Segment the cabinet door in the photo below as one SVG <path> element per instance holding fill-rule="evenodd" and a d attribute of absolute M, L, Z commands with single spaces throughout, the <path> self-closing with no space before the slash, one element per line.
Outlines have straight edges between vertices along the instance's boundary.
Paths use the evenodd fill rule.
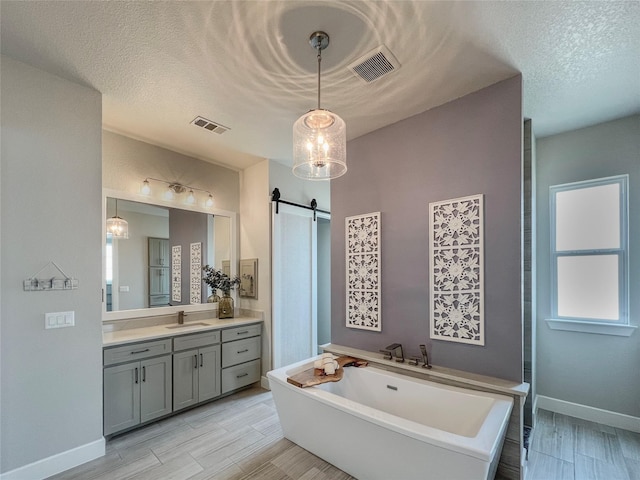
<path fill-rule="evenodd" d="M 169 284 L 170 279 L 169 268 L 161 267 L 149 267 L 149 295 L 164 295 L 169 293 Z"/>
<path fill-rule="evenodd" d="M 149 266 L 154 266 L 169 267 L 169 243 L 168 239 L 158 238 L 149 237 L 148 242 Z"/>
<path fill-rule="evenodd" d="M 220 368 L 220 359 L 221 351 L 219 345 L 200 348 L 198 352 L 198 363 L 199 394 L 198 399 L 200 402 L 214 398 L 221 394 Z"/>
<path fill-rule="evenodd" d="M 198 350 L 194 349 L 173 354 L 173 412 L 198 403 L 198 367 L 199 363 Z"/>
<path fill-rule="evenodd" d="M 171 389 L 172 369 L 172 364 L 171 355 L 145 360 L 140 362 L 140 418 L 142 423 L 162 416 L 172 412 L 172 393 Z"/>
<path fill-rule="evenodd" d="M 140 423 L 140 362 L 104 368 L 104 435 L 108 435 L 127 428 L 132 427 Z"/>

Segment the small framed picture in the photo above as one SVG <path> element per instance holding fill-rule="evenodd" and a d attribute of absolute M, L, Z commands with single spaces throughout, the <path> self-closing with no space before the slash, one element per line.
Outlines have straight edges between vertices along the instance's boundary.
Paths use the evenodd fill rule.
<path fill-rule="evenodd" d="M 239 293 L 240 297 L 251 298 L 258 298 L 257 289 L 257 267 L 258 259 L 248 259 L 240 260 L 240 265 L 239 274 L 241 282 L 239 288 Z"/>

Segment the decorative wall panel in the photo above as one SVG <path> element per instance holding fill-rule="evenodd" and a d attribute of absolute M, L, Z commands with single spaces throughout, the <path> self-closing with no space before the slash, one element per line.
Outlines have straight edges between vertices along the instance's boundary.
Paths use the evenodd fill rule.
<path fill-rule="evenodd" d="M 172 290 L 172 302 L 181 302 L 181 270 L 182 266 L 181 261 L 181 245 L 172 246 L 172 261 L 171 268 Z"/>
<path fill-rule="evenodd" d="M 430 336 L 434 339 L 480 345 L 484 345 L 483 253 L 483 194 L 430 203 L 429 207 L 430 243 Z"/>
<path fill-rule="evenodd" d="M 346 327 L 381 331 L 381 318 L 380 233 L 380 211 L 363 215 L 349 217 L 345 218 L 346 228 L 346 300 L 347 310 Z"/>
<path fill-rule="evenodd" d="M 198 304 L 202 303 L 202 243 L 200 242 L 190 244 L 190 304 Z"/>

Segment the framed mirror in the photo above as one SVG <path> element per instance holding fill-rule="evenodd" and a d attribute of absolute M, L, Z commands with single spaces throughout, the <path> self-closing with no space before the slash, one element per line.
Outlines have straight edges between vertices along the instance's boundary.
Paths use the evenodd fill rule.
<path fill-rule="evenodd" d="M 148 198 L 104 189 L 103 201 L 103 320 L 112 320 L 143 317 L 175 313 L 180 310 L 193 311 L 212 309 L 213 305 L 207 301 L 211 293 L 209 288 L 202 280 L 202 266 L 207 264 L 219 269 L 228 269 L 233 276 L 237 265 L 236 232 L 236 213 L 217 209 L 174 204 L 170 202 L 159 204 Z M 118 238 L 107 233 L 106 226 L 107 220 L 117 215 L 128 223 L 128 238 Z"/>

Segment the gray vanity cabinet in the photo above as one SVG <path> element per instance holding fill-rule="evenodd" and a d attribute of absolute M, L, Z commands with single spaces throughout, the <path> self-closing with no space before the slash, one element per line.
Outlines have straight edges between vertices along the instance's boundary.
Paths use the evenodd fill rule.
<path fill-rule="evenodd" d="M 261 323 L 249 325 L 222 330 L 222 393 L 225 394 L 260 381 L 261 361 Z"/>
<path fill-rule="evenodd" d="M 104 435 L 109 435 L 171 413 L 171 389 L 172 367 L 170 341 L 161 341 L 136 344 L 104 350 L 104 373 Z M 122 360 L 136 359 L 142 359 L 119 364 Z M 152 356 L 160 353 L 165 353 L 159 356 Z"/>
<path fill-rule="evenodd" d="M 220 331 L 182 336 L 174 339 L 173 372 L 173 412 L 216 397 L 221 394 L 220 365 L 221 350 L 220 345 Z"/>

